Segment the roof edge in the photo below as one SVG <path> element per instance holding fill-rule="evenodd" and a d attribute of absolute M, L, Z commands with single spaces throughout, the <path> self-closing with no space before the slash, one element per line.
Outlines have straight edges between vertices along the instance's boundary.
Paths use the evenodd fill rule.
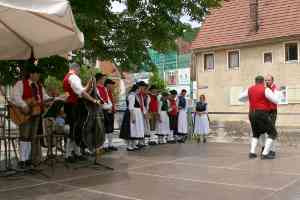
<path fill-rule="evenodd" d="M 285 40 L 291 40 L 300 39 L 300 34 L 296 34 L 296 35 L 287 36 L 283 36 L 274 38 L 265 39 L 252 41 L 227 45 L 214 46 L 205 48 L 191 48 L 192 52 L 194 53 L 198 53 L 210 51 L 222 50 L 227 49 L 234 48 L 249 47 L 262 45 L 275 43 L 287 41 Z"/>

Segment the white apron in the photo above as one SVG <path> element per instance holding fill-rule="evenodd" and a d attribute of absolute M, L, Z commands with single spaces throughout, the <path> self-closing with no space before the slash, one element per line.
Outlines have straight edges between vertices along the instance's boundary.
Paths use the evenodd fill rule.
<path fill-rule="evenodd" d="M 209 123 L 208 119 L 207 114 L 203 114 L 199 115 L 200 114 L 194 114 L 196 115 L 195 117 L 195 121 L 194 132 L 195 134 L 204 135 L 208 135 L 209 127 Z"/>
<path fill-rule="evenodd" d="M 187 113 L 185 109 L 183 109 L 179 111 L 178 118 L 178 128 L 177 132 L 180 134 L 187 134 L 188 132 L 188 126 L 187 117 Z"/>
<path fill-rule="evenodd" d="M 145 132 L 144 123 L 144 119 L 143 114 L 140 108 L 134 108 L 133 110 L 135 117 L 135 123 L 130 122 L 130 133 L 132 138 L 144 138 L 144 130 Z"/>
<path fill-rule="evenodd" d="M 170 126 L 169 117 L 167 113 L 167 111 L 161 111 L 160 114 L 160 121 L 158 127 L 159 125 L 159 130 L 158 135 L 169 135 L 170 133 Z"/>

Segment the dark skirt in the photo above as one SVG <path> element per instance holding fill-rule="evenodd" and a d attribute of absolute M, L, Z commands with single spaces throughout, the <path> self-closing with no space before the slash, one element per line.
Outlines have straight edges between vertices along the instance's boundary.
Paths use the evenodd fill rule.
<path fill-rule="evenodd" d="M 113 133 L 114 129 L 114 113 L 106 111 L 107 110 L 103 110 L 104 118 L 105 132 L 106 134 Z"/>
<path fill-rule="evenodd" d="M 130 111 L 127 109 L 124 114 L 120 130 L 120 138 L 124 139 L 126 140 L 131 139 L 130 136 L 131 135 L 130 130 Z"/>
<path fill-rule="evenodd" d="M 173 134 L 176 134 L 177 133 L 177 129 L 178 123 L 177 124 L 178 115 L 176 116 L 169 115 L 170 126 L 170 130 L 173 130 Z"/>

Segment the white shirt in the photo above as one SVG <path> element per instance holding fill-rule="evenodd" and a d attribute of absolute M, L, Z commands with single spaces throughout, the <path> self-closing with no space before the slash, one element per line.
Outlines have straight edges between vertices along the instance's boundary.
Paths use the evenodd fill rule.
<path fill-rule="evenodd" d="M 71 74 L 68 79 L 70 85 L 74 93 L 78 95 L 80 97 L 82 97 L 82 93 L 85 89 L 82 85 L 81 79 L 75 74 Z"/>
<path fill-rule="evenodd" d="M 12 90 L 11 98 L 11 102 L 15 105 L 22 108 L 27 106 L 27 104 L 23 99 L 23 80 L 19 80 L 15 85 Z M 52 97 L 49 97 L 44 88 L 45 87 L 42 87 L 43 99 L 44 101 L 49 99 Z M 29 85 L 31 85 L 32 81 L 30 79 L 29 81 Z"/>
<path fill-rule="evenodd" d="M 274 92 L 274 94 L 271 89 L 267 87 L 266 89 L 265 87 L 265 97 L 270 101 L 275 104 L 278 104 L 279 102 L 279 93 L 276 89 Z M 241 95 L 239 97 L 239 101 L 244 102 L 248 101 L 248 89 L 241 93 Z"/>

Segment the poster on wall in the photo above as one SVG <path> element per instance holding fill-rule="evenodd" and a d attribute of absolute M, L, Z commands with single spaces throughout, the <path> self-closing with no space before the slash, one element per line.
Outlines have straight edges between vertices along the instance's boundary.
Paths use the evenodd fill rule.
<path fill-rule="evenodd" d="M 178 84 L 181 85 L 190 85 L 190 68 L 185 68 L 181 69 L 178 69 Z"/>
<path fill-rule="evenodd" d="M 283 104 L 288 104 L 288 95 L 287 90 L 289 89 L 285 86 L 281 86 L 280 88 L 279 86 L 279 103 L 277 104 L 285 105 Z"/>
<path fill-rule="evenodd" d="M 166 72 L 166 79 L 167 79 L 166 81 L 168 85 L 176 85 L 177 83 L 177 72 L 175 71 L 170 71 Z"/>

